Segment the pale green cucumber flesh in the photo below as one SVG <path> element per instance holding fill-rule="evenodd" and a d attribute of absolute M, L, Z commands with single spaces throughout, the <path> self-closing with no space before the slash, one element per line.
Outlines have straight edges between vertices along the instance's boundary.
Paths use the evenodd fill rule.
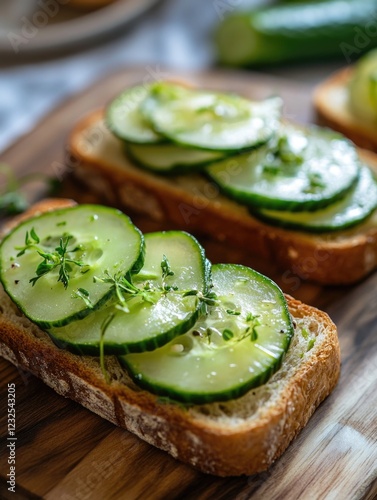
<path fill-rule="evenodd" d="M 209 307 L 206 315 L 202 316 L 191 330 L 162 347 L 153 351 L 139 354 L 129 354 L 120 358 L 127 368 L 137 384 L 161 396 L 166 396 L 179 401 L 198 404 L 237 398 L 252 388 L 264 384 L 280 366 L 285 354 L 288 349 L 293 332 L 292 322 L 284 296 L 275 283 L 251 269 L 238 265 L 220 264 L 212 266 L 213 290 L 218 297 L 218 305 Z"/>
<path fill-rule="evenodd" d="M 139 165 L 158 174 L 164 174 L 183 173 L 198 169 L 212 162 L 224 157 L 224 153 L 213 151 L 208 151 L 185 148 L 174 144 L 168 144 L 148 145 L 143 145 L 129 144 L 127 147 L 127 152 L 133 161 Z"/>
<path fill-rule="evenodd" d="M 176 336 L 185 332 L 193 326 L 199 313 L 201 303 L 197 295 L 184 296 L 183 290 L 195 290 L 204 295 L 207 291 L 207 285 L 210 280 L 208 264 L 202 248 L 192 236 L 184 232 L 177 231 L 145 234 L 146 248 L 144 265 L 139 274 L 133 277 L 133 283 L 142 291 L 147 283 L 149 291 L 145 292 L 150 303 L 140 296 L 132 297 L 126 295 L 129 312 L 125 312 L 116 308 L 114 300 L 101 309 L 95 311 L 85 318 L 60 328 L 53 328 L 48 331 L 55 342 L 60 346 L 76 352 L 97 355 L 100 347 L 101 325 L 110 315 L 116 314 L 104 334 L 104 353 L 116 353 L 139 352 L 156 348 L 166 343 Z M 163 284 L 161 264 L 165 255 L 174 274 L 165 278 L 164 284 L 178 289 L 162 293 L 161 288 Z"/>
<path fill-rule="evenodd" d="M 314 232 L 320 232 L 342 230 L 353 226 L 360 223 L 373 213 L 377 206 L 377 183 L 368 167 L 365 166 L 361 168 L 360 176 L 356 184 L 352 189 L 345 197 L 331 205 L 320 210 L 309 212 L 292 212 L 265 210 L 251 212 L 256 216 L 264 220 L 273 224 L 288 228 L 297 229 Z"/>
<path fill-rule="evenodd" d="M 93 282 L 94 276 L 102 275 L 105 269 L 112 273 L 125 274 L 138 271 L 141 267 L 143 262 L 144 239 L 141 233 L 124 214 L 115 209 L 94 205 L 82 205 L 44 213 L 23 222 L 4 238 L 0 248 L 0 279 L 7 293 L 29 319 L 43 327 L 54 325 L 62 325 L 88 314 L 91 310 L 85 302 L 75 294 L 81 288 L 89 293 L 93 308 L 100 307 L 112 294 L 111 284 Z M 82 268 L 70 263 L 69 280 L 67 289 L 59 279 L 58 267 L 40 278 L 34 285 L 29 281 L 36 276 L 36 270 L 43 259 L 36 249 L 29 249 L 21 256 L 17 257 L 20 247 L 24 247 L 26 234 L 33 230 L 41 241 L 37 246 L 47 252 L 53 252 L 59 244 L 60 238 L 67 234 L 72 236 L 68 246 L 68 256 L 85 264 Z"/>
<path fill-rule="evenodd" d="M 141 102 L 148 96 L 150 89 L 150 85 L 139 85 L 126 90 L 112 101 L 107 108 L 106 113 L 106 122 L 109 129 L 119 138 L 133 143 L 148 144 L 153 144 L 163 142 L 163 138 L 154 131 L 139 109 Z"/>
<path fill-rule="evenodd" d="M 351 188 L 358 178 L 360 166 L 357 153 L 353 145 L 342 136 L 331 131 L 314 127 L 305 129 L 287 125 L 282 127 L 280 139 L 273 149 L 265 147 L 233 157 L 214 162 L 205 169 L 212 180 L 216 182 L 226 195 L 253 208 L 263 208 L 294 211 L 313 210 L 329 205 L 342 196 Z"/>
<path fill-rule="evenodd" d="M 377 48 L 360 59 L 355 66 L 349 85 L 349 104 L 351 112 L 360 119 L 369 123 L 374 123 L 377 127 Z"/>
<path fill-rule="evenodd" d="M 280 116 L 281 102 L 280 98 L 273 98 L 260 102 L 253 102 L 235 95 L 187 89 L 181 86 L 165 83 L 160 83 L 154 85 L 149 96 L 142 102 L 141 109 L 152 124 L 154 129 L 170 140 L 181 145 L 200 149 L 220 151 L 234 151 L 253 148 L 265 143 L 274 135 L 278 127 L 278 121 Z"/>

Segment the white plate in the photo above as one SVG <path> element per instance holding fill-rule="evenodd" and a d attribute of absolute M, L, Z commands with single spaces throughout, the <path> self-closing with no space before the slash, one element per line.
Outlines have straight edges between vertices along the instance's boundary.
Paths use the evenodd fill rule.
<path fill-rule="evenodd" d="M 136 18 L 160 0 L 118 0 L 101 9 L 85 13 L 81 12 L 76 18 L 59 22 L 56 20 L 64 15 L 64 4 L 68 4 L 68 0 L 52 0 L 41 2 L 30 0 L 6 0 L 4 4 L 0 5 L 0 52 L 10 54 L 44 52 L 70 48 L 99 39 L 118 30 L 126 24 Z M 13 15 L 17 22 L 11 23 L 8 19 L 8 26 L 4 25 L 5 13 Z M 46 5 L 51 5 L 48 12 Z M 13 3 L 8 6 L 7 1 Z"/>

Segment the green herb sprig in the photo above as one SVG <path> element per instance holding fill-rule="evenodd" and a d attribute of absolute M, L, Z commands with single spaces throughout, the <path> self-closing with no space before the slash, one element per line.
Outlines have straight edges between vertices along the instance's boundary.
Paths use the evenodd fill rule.
<path fill-rule="evenodd" d="M 66 234 L 61 237 L 59 244 L 53 252 L 46 252 L 40 245 L 40 239 L 33 227 L 29 233 L 27 230 L 25 237 L 25 246 L 15 248 L 18 250 L 17 257 L 20 257 L 30 251 L 36 251 L 42 257 L 42 261 L 38 265 L 35 272 L 36 276 L 31 278 L 29 282 L 34 286 L 38 280 L 58 268 L 58 277 L 57 281 L 62 283 L 65 289 L 68 287 L 71 273 L 74 265 L 80 268 L 82 273 L 87 272 L 89 266 L 82 261 L 72 258 L 70 255 L 80 250 L 78 246 L 72 249 L 68 249 L 68 246 L 73 237 L 72 235 Z"/>

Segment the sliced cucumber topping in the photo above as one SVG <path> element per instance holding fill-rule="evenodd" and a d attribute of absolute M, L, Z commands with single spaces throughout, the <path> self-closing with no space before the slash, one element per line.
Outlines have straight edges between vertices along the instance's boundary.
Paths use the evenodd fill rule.
<path fill-rule="evenodd" d="M 202 300 L 206 296 L 209 277 L 209 267 L 202 248 L 192 236 L 183 232 L 173 231 L 145 235 L 146 252 L 144 266 L 138 275 L 134 276 L 132 282 L 119 281 L 117 295 L 109 305 L 94 312 L 85 318 L 60 328 L 53 328 L 48 332 L 60 346 L 84 353 L 98 355 L 101 343 L 101 331 L 103 334 L 103 345 L 105 353 L 115 353 L 138 352 L 156 348 L 166 343 L 176 336 L 185 332 L 192 327 L 198 316 Z M 109 322 L 105 332 L 102 326 Z"/>
<path fill-rule="evenodd" d="M 253 148 L 267 142 L 277 131 L 281 105 L 281 101 L 278 97 L 261 102 L 253 102 L 235 95 L 188 89 L 184 87 L 167 83 L 158 83 L 153 86 L 149 95 L 141 105 L 141 109 L 152 124 L 154 129 L 172 141 L 182 145 L 196 148 L 220 151 L 234 151 Z"/>
<path fill-rule="evenodd" d="M 91 310 L 103 304 L 113 294 L 112 283 L 94 283 L 93 278 L 103 274 L 106 269 L 110 274 L 117 273 L 122 276 L 140 269 L 143 262 L 144 239 L 141 233 L 131 222 L 129 218 L 117 210 L 95 205 L 82 205 L 44 213 L 23 222 L 5 237 L 0 247 L 0 278 L 7 293 L 23 312 L 31 320 L 43 327 L 66 324 L 75 319 L 86 316 Z"/>
<path fill-rule="evenodd" d="M 243 266 L 220 264 L 212 267 L 214 291 L 218 299 L 217 305 L 208 307 L 208 313 L 201 317 L 193 328 L 185 335 L 177 337 L 168 344 L 154 351 L 138 354 L 130 354 L 121 358 L 137 383 L 155 393 L 181 401 L 200 404 L 215 401 L 232 399 L 240 396 L 250 389 L 265 383 L 279 367 L 288 348 L 293 334 L 293 326 L 284 297 L 277 285 L 267 278 L 252 270 Z"/>
<path fill-rule="evenodd" d="M 357 224 L 366 219 L 377 207 L 377 186 L 376 181 L 368 167 L 362 167 L 359 178 L 357 183 L 350 192 L 346 194 L 344 198 L 329 206 L 323 209 L 311 212 L 292 212 L 264 210 L 254 212 L 256 216 L 277 225 L 294 229 L 300 229 L 315 232 L 342 230 Z"/>
<path fill-rule="evenodd" d="M 140 111 L 140 104 L 146 97 L 149 93 L 150 87 L 141 85 L 126 90 L 111 102 L 107 109 L 106 116 L 106 121 L 109 128 L 118 138 L 134 143 L 148 144 L 162 142 L 163 138 L 153 130 L 148 121 Z"/>
<path fill-rule="evenodd" d="M 332 203 L 344 195 L 355 183 L 359 174 L 359 162 L 356 150 L 351 143 L 342 136 L 331 131 L 314 127 L 305 130 L 291 126 L 285 126 L 275 148 L 266 147 L 234 157 L 215 162 L 206 168 L 207 173 L 221 188 L 229 196 L 242 203 L 251 207 L 293 211 L 306 210 L 314 210 Z"/>
<path fill-rule="evenodd" d="M 224 153 L 213 151 L 208 151 L 185 148 L 174 144 L 141 145 L 129 144 L 127 151 L 132 160 L 141 166 L 160 174 L 185 173 L 224 157 Z"/>

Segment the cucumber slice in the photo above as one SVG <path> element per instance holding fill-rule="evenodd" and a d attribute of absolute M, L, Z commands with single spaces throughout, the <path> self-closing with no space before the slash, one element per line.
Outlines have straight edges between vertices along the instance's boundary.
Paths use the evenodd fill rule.
<path fill-rule="evenodd" d="M 153 130 L 149 123 L 140 111 L 140 103 L 149 95 L 150 85 L 139 85 L 126 90 L 111 102 L 106 111 L 106 122 L 109 129 L 119 138 L 132 143 L 147 144 L 153 144 L 163 142 L 163 138 Z"/>
<path fill-rule="evenodd" d="M 132 160 L 139 165 L 158 174 L 164 174 L 183 173 L 198 169 L 212 162 L 224 157 L 224 154 L 220 152 L 198 150 L 185 148 L 174 144 L 142 145 L 137 145 L 131 144 L 127 146 L 127 151 Z"/>
<path fill-rule="evenodd" d="M 314 210 L 332 203 L 343 196 L 355 183 L 359 174 L 359 161 L 357 153 L 352 143 L 340 135 L 326 129 L 311 127 L 306 129 L 290 126 L 283 126 L 279 141 L 274 149 L 266 147 L 228 159 L 213 163 L 205 169 L 208 174 L 228 196 L 250 207 L 293 211 Z"/>
<path fill-rule="evenodd" d="M 375 179 L 368 167 L 364 166 L 361 170 L 358 182 L 344 198 L 325 208 L 314 212 L 303 212 L 295 213 L 280 211 L 263 210 L 253 212 L 258 217 L 266 221 L 279 226 L 295 229 L 300 229 L 312 232 L 318 232 L 342 230 L 355 225 L 366 219 L 377 207 L 377 184 Z"/>
<path fill-rule="evenodd" d="M 81 205 L 44 213 L 23 222 L 5 237 L 0 247 L 0 279 L 7 293 L 27 317 L 42 327 L 66 324 L 90 313 L 92 309 L 101 306 L 113 293 L 112 285 L 108 283 L 94 283 L 92 279 L 107 270 L 111 273 L 117 272 L 122 275 L 140 270 L 143 262 L 144 239 L 141 233 L 132 223 L 129 218 L 116 209 L 93 205 Z M 82 299 L 87 292 L 90 296 L 91 304 Z M 47 253 L 51 256 L 45 259 L 38 251 Z M 63 252 L 68 260 L 61 265 Z M 29 242 L 28 248 L 22 255 L 22 249 Z M 56 258 L 60 264 L 54 265 Z M 83 265 L 76 264 L 72 261 L 78 262 Z M 66 246 L 66 251 L 61 250 Z"/>
<path fill-rule="evenodd" d="M 159 349 L 147 353 L 126 355 L 120 358 L 127 368 L 137 384 L 155 393 L 181 401 L 197 404 L 237 398 L 252 388 L 264 384 L 280 366 L 293 334 L 293 326 L 284 296 L 275 283 L 251 269 L 239 265 L 219 264 L 212 267 L 214 291 L 218 298 L 218 305 L 208 307 L 208 313 L 202 316 L 191 330 Z"/>
<path fill-rule="evenodd" d="M 141 105 L 141 110 L 150 121 L 154 129 L 172 141 L 184 146 L 217 151 L 234 151 L 253 148 L 265 143 L 274 135 L 277 130 L 281 107 L 281 98 L 273 98 L 260 102 L 253 102 L 235 95 L 188 89 L 184 87 L 167 83 L 158 83 L 153 86 L 149 95 Z"/>
<path fill-rule="evenodd" d="M 139 293 L 125 295 L 128 312 L 119 309 L 119 301 L 114 301 L 83 319 L 63 327 L 50 329 L 49 333 L 59 346 L 81 353 L 98 355 L 101 342 L 101 325 L 114 315 L 104 334 L 103 346 L 106 353 L 118 353 L 137 352 L 153 349 L 166 343 L 176 336 L 185 332 L 192 327 L 198 317 L 201 303 L 199 296 L 206 294 L 209 277 L 209 268 L 202 248 L 192 236 L 184 232 L 172 231 L 173 232 L 153 233 L 145 235 L 146 252 L 144 266 L 139 275 L 133 276 L 133 283 Z M 162 277 L 164 261 L 174 274 Z M 199 292 L 198 294 L 184 296 L 187 290 Z M 164 291 L 164 287 L 177 287 L 177 290 Z"/>

